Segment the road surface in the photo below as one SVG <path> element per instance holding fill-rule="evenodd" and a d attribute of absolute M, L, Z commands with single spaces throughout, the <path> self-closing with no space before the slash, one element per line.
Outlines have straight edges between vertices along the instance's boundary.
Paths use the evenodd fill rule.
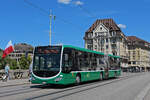
<path fill-rule="evenodd" d="M 78 86 L 73 86 L 73 85 L 65 87 L 55 86 L 43 86 L 30 84 L 26 84 L 14 85 L 6 87 L 0 87 L 0 100 L 140 100 L 141 98 L 144 100 L 150 100 L 150 96 L 146 93 L 149 93 L 150 94 L 149 90 L 150 86 L 150 73 L 146 72 L 148 73 L 137 73 L 126 75 L 122 75 L 120 78 L 107 80 L 103 81 L 96 81 L 82 84 Z"/>

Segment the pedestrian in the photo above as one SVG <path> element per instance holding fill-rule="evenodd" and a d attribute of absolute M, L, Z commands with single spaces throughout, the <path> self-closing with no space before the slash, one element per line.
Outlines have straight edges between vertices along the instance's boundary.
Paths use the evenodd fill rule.
<path fill-rule="evenodd" d="M 6 64 L 5 69 L 5 71 L 6 81 L 8 80 L 6 79 L 10 80 L 10 75 L 9 77 L 10 69 L 9 64 Z"/>

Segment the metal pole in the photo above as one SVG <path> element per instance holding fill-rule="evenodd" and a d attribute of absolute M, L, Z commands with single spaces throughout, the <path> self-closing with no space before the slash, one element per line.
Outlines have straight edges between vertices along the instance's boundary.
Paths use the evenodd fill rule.
<path fill-rule="evenodd" d="M 52 18 L 52 10 L 50 8 L 50 27 L 49 38 L 50 38 L 49 42 L 50 44 L 48 45 L 51 45 L 51 30 Z"/>

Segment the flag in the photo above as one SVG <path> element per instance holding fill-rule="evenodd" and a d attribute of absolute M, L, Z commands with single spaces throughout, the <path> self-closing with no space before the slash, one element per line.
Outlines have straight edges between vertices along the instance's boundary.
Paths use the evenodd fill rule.
<path fill-rule="evenodd" d="M 10 40 L 7 45 L 4 51 L 3 52 L 2 58 L 4 58 L 10 53 L 14 51 L 13 44 L 12 46 L 12 41 Z"/>

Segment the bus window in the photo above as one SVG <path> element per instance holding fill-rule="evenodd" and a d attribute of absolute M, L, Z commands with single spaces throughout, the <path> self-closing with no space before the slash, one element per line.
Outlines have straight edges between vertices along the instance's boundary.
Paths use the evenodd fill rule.
<path fill-rule="evenodd" d="M 88 67 L 86 63 L 87 63 L 87 61 L 85 57 L 87 56 L 86 53 L 87 52 L 81 52 L 80 50 L 78 58 L 80 60 L 78 60 L 80 64 L 79 63 L 80 69 L 80 70 L 85 71 L 89 70 L 88 69 Z"/>
<path fill-rule="evenodd" d="M 87 69 L 87 71 L 90 65 L 89 66 L 90 61 L 89 63 L 90 58 L 89 60 L 89 54 L 85 52 L 84 56 L 84 60 L 85 66 Z"/>
<path fill-rule="evenodd" d="M 45 62 L 45 61 L 44 57 L 40 57 L 40 70 L 42 70 L 46 69 Z"/>
<path fill-rule="evenodd" d="M 52 77 L 58 74 L 60 70 L 60 63 L 61 51 L 62 47 L 60 46 L 37 46 L 39 47 L 35 47 L 34 55 L 33 60 L 33 68 L 32 66 L 33 70 L 32 68 L 34 74 L 37 76 L 42 77 Z"/>
<path fill-rule="evenodd" d="M 99 69 L 103 69 L 105 66 L 104 56 L 102 55 L 98 55 L 98 65 Z"/>
<path fill-rule="evenodd" d="M 115 58 L 109 57 L 109 61 L 110 67 L 112 70 L 118 69 L 120 67 L 119 62 L 119 58 Z"/>
<path fill-rule="evenodd" d="M 80 51 L 76 50 L 72 53 L 74 54 L 73 59 L 73 63 L 74 61 L 72 68 L 73 71 L 80 71 L 81 69 L 81 59 L 80 58 L 82 54 Z"/>
<path fill-rule="evenodd" d="M 70 67 L 71 68 L 73 64 L 72 50 L 69 48 L 64 48 L 63 57 L 63 61 L 62 59 L 63 63 L 62 61 L 62 67 Z"/>
<path fill-rule="evenodd" d="M 34 70 L 39 70 L 39 66 L 38 68 L 39 64 L 39 57 L 37 56 L 35 56 L 34 65 Z"/>

